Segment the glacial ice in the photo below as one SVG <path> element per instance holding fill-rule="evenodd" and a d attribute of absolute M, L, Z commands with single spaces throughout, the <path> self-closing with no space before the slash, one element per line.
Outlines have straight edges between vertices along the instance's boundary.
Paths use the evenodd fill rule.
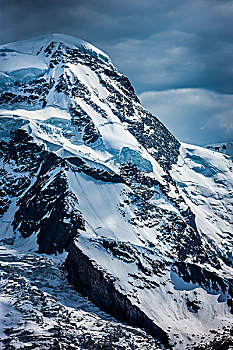
<path fill-rule="evenodd" d="M 9 73 L 9 77 L 13 79 L 14 81 L 18 81 L 21 83 L 27 83 L 31 82 L 35 80 L 46 73 L 46 69 L 32 68 L 23 68 L 25 69 L 20 69 L 13 71 Z"/>
<path fill-rule="evenodd" d="M 22 119 L 9 117 L 5 117 L 0 115 L 0 139 L 3 140 L 7 141 L 10 137 L 12 132 L 16 131 L 18 129 L 27 123 L 29 122 L 27 121 Z"/>
<path fill-rule="evenodd" d="M 139 151 L 131 149 L 132 148 L 127 147 L 123 147 L 120 152 L 118 157 L 116 157 L 116 164 L 117 162 L 122 163 L 127 163 L 125 164 L 131 163 L 136 165 L 139 170 L 151 172 L 153 171 L 153 167 L 150 161 L 142 157 Z"/>

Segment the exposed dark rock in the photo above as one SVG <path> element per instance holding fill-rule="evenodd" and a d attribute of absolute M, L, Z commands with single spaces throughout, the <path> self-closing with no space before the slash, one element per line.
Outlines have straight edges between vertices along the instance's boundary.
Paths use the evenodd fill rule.
<path fill-rule="evenodd" d="M 199 303 L 200 305 L 200 302 L 196 300 L 190 300 L 188 297 L 186 301 L 186 302 L 188 309 L 190 309 L 192 312 L 197 313 L 200 308 Z"/>
<path fill-rule="evenodd" d="M 135 164 L 129 163 L 127 164 L 122 164 L 120 170 L 120 175 L 132 190 L 125 203 L 129 205 L 136 205 L 135 216 L 130 219 L 130 223 L 137 226 L 141 223 L 149 227 L 154 227 L 162 232 L 160 239 L 169 242 L 170 246 L 174 246 L 174 253 L 178 260 L 185 260 L 188 256 L 192 256 L 196 261 L 203 262 L 210 262 L 219 268 L 219 262 L 215 254 L 208 245 L 204 246 L 204 243 L 197 229 L 195 221 L 195 216 L 185 202 L 183 198 L 178 192 L 176 184 L 169 174 L 164 176 L 165 184 L 160 183 L 158 180 L 152 178 L 145 172 L 140 171 Z M 179 215 L 151 204 L 150 200 L 155 194 L 160 192 L 174 204 L 181 214 Z M 170 195 L 171 189 L 177 193 L 175 197 Z M 123 208 L 119 209 L 124 213 Z"/>
<path fill-rule="evenodd" d="M 79 230 L 85 229 L 84 221 L 81 214 L 76 208 L 79 200 L 69 191 L 66 176 L 64 170 L 67 164 L 72 167 L 74 171 L 82 172 L 95 179 L 106 182 L 119 183 L 125 182 L 122 178 L 113 172 L 94 168 L 89 168 L 79 157 L 71 157 L 67 159 L 67 163 L 56 155 L 43 150 L 43 148 L 32 142 L 32 138 L 23 130 L 19 129 L 12 134 L 12 138 L 9 143 L 1 141 L 0 146 L 0 152 L 5 164 L 10 164 L 12 168 L 12 174 L 8 173 L 4 169 L 0 169 L 0 205 L 1 203 L 0 215 L 3 215 L 7 210 L 11 202 L 11 198 L 24 192 L 23 196 L 18 201 L 18 206 L 12 224 L 14 230 L 19 232 L 24 237 L 28 237 L 36 233 L 40 252 L 49 253 L 61 253 L 64 249 L 68 250 L 73 238 L 78 235 Z M 31 186 L 31 176 L 36 178 Z M 30 178 L 24 175 L 24 172 L 29 172 Z M 22 176 L 18 177 L 18 172 L 22 172 Z"/>
<path fill-rule="evenodd" d="M 195 264 L 188 263 L 179 261 L 174 263 L 175 270 L 184 281 L 188 283 L 198 284 L 204 289 L 208 291 L 218 292 L 223 293 L 229 293 L 230 296 L 233 297 L 232 281 L 225 280 L 219 276 L 215 273 L 211 272 L 206 269 Z"/>
<path fill-rule="evenodd" d="M 232 330 L 229 332 L 223 332 L 226 334 L 219 334 L 211 341 L 207 343 L 203 341 L 202 343 L 198 345 L 193 347 L 194 350 L 231 350 L 233 346 L 233 337 Z"/>
<path fill-rule="evenodd" d="M 73 107 L 70 108 L 70 112 L 72 117 L 72 124 L 76 126 L 79 133 L 82 134 L 82 139 L 86 144 L 90 144 L 95 142 L 98 140 L 99 136 L 98 130 L 96 128 L 91 118 L 81 107 L 82 106 L 76 106 L 75 108 Z"/>
<path fill-rule="evenodd" d="M 112 280 L 104 276 L 103 272 L 93 265 L 90 259 L 74 244 L 72 244 L 66 261 L 65 266 L 68 272 L 68 278 L 78 291 L 87 296 L 97 305 L 102 309 L 112 315 L 117 319 L 137 327 L 144 328 L 147 332 L 160 341 L 168 348 L 170 347 L 168 335 L 147 316 L 135 305 L 133 305 L 126 295 L 122 294 L 115 288 Z"/>
<path fill-rule="evenodd" d="M 13 223 L 14 230 L 18 230 L 23 237 L 27 237 L 34 233 L 38 232 L 37 237 L 40 252 L 51 253 L 57 252 L 61 253 L 64 249 L 68 250 L 70 244 L 75 236 L 77 236 L 79 229 L 84 229 L 84 222 L 81 213 L 75 209 L 75 203 L 78 200 L 68 191 L 65 176 L 59 171 L 51 182 L 44 188 L 44 186 L 49 178 L 48 176 L 39 176 L 36 182 L 26 193 L 20 200 L 18 204 L 18 210 L 16 211 Z"/>
<path fill-rule="evenodd" d="M 77 171 L 78 170 L 97 180 L 100 180 L 104 182 L 119 183 L 124 183 L 124 179 L 123 178 L 112 171 L 108 170 L 110 171 L 105 170 L 86 166 L 84 161 L 80 158 L 76 157 L 68 157 L 70 158 L 66 158 L 66 160 L 77 167 L 75 170 Z"/>

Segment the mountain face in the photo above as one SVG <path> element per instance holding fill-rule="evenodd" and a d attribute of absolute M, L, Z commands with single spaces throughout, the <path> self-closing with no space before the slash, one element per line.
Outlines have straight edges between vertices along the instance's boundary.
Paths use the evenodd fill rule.
<path fill-rule="evenodd" d="M 0 218 L 1 266 L 3 285 L 0 303 L 4 322 L 0 329 L 0 340 L 6 349 L 32 349 L 35 344 L 41 348 L 84 349 L 216 349 L 221 344 L 232 345 L 231 337 L 233 316 L 232 241 L 233 225 L 233 184 L 232 159 L 226 155 L 192 145 L 180 144 L 158 119 L 142 107 L 128 79 L 118 72 L 107 55 L 88 43 L 69 36 L 55 34 L 27 41 L 7 44 L 0 47 Z"/>

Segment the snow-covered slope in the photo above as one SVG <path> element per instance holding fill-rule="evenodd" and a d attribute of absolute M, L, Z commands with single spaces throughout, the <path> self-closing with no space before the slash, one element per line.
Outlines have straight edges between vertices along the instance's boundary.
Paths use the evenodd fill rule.
<path fill-rule="evenodd" d="M 196 222 L 200 232 L 204 235 L 206 239 L 214 248 L 219 256 L 231 266 L 233 261 L 232 250 L 233 239 L 232 235 L 233 215 L 233 181 L 232 162 L 230 158 L 210 150 L 206 150 L 201 147 L 183 144 L 180 150 L 180 154 L 178 162 L 173 168 L 172 175 L 175 180 L 181 192 L 185 197 L 196 217 Z"/>
<path fill-rule="evenodd" d="M 1 241 L 3 245 L 13 245 L 18 260 L 18 250 L 32 254 L 37 265 L 37 254 L 59 254 L 59 261 L 65 265 L 69 282 L 79 291 L 107 313 L 132 326 L 143 328 L 167 348 L 173 345 L 176 349 L 201 348 L 209 342 L 215 344 L 224 333 L 225 338 L 230 330 L 233 318 L 232 260 L 233 186 L 232 160 L 225 155 L 191 145 L 181 145 L 159 120 L 142 107 L 128 79 L 118 72 L 107 55 L 89 44 L 75 38 L 57 34 L 22 42 L 6 44 L 0 47 L 0 152 L 1 156 L 0 165 L 0 207 Z M 140 338 L 134 338 L 135 346 L 144 349 L 156 349 L 159 343 L 148 340 L 139 346 Z"/>
<path fill-rule="evenodd" d="M 233 141 L 226 141 L 228 142 L 223 142 L 219 143 L 209 144 L 205 146 L 208 149 L 210 149 L 217 152 L 220 152 L 229 156 L 233 157 Z"/>

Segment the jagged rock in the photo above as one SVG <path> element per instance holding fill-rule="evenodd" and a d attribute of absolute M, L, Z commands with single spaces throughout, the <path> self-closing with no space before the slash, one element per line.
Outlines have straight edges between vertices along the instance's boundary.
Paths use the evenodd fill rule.
<path fill-rule="evenodd" d="M 68 257 L 65 263 L 66 268 L 68 272 L 68 279 L 77 289 L 83 295 L 89 296 L 92 301 L 102 309 L 118 319 L 131 325 L 145 329 L 150 334 L 164 344 L 167 349 L 170 348 L 168 335 L 135 305 L 133 305 L 126 295 L 122 294 L 115 288 L 112 280 L 105 277 L 103 273 L 94 266 L 88 257 L 84 255 L 80 249 L 74 245 L 72 245 L 69 251 Z"/>

